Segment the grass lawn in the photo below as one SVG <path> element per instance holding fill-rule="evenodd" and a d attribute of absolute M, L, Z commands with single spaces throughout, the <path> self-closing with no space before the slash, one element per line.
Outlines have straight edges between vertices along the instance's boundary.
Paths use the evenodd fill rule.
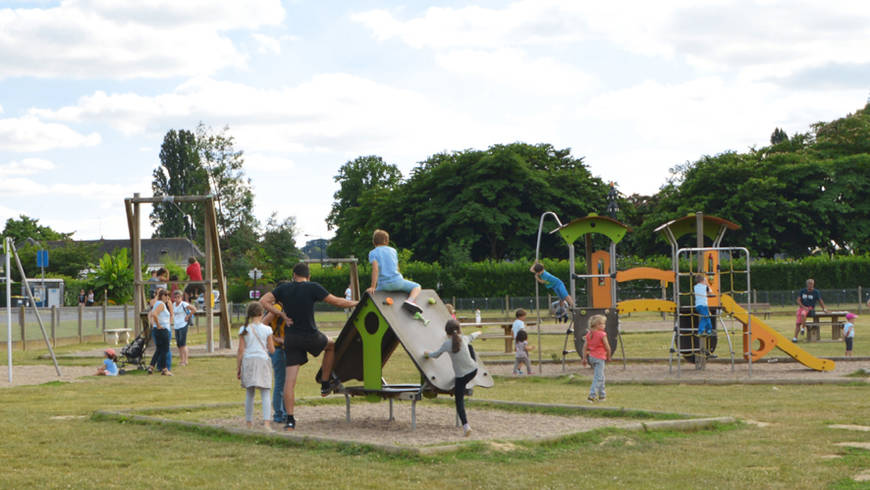
<path fill-rule="evenodd" d="M 870 468 L 870 451 L 843 449 L 832 444 L 843 441 L 870 441 L 870 434 L 827 429 L 830 423 L 870 425 L 870 386 L 861 383 L 853 386 L 672 386 L 612 385 L 608 391 L 609 406 L 716 416 L 726 415 L 772 423 L 766 428 L 743 425 L 693 433 L 620 433 L 606 431 L 547 445 L 520 444 L 514 452 L 501 453 L 481 444 L 455 454 L 427 457 L 400 457 L 362 450 L 287 446 L 237 437 L 213 435 L 145 425 L 91 421 L 90 416 L 95 409 L 123 409 L 230 402 L 242 402 L 244 397 L 235 377 L 234 358 L 193 359 L 192 366 L 176 368 L 176 377 L 133 375 L 111 379 L 91 377 L 77 383 L 56 383 L 0 389 L 0 429 L 2 433 L 0 486 L 5 487 L 263 487 L 395 487 L 412 485 L 430 488 L 463 487 L 744 488 L 751 486 L 770 488 L 859 488 L 849 477 Z M 475 391 L 478 398 L 583 404 L 588 378 L 525 379 L 497 379 L 495 388 Z M 391 382 L 414 381 L 417 373 L 400 350 L 386 367 L 385 375 Z M 631 352 L 656 352 L 667 334 L 633 334 Z M 315 397 L 318 391 L 313 379 L 315 363 L 307 364 L 300 375 L 298 397 Z M 35 358 L 41 351 L 15 352 L 16 363 L 46 363 Z M 546 342 L 561 345 L 561 336 L 548 336 Z M 76 360 L 62 364 L 95 364 L 99 361 Z M 59 347 L 61 353 L 83 347 Z M 829 460 L 822 457 L 837 454 L 843 457 Z M 504 345 L 492 341 L 495 351 Z"/>

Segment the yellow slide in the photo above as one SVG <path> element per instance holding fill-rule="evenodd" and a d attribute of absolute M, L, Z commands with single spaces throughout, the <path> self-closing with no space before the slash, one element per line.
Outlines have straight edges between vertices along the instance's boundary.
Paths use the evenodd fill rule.
<path fill-rule="evenodd" d="M 737 304 L 730 295 L 722 294 L 720 300 L 722 308 L 728 313 L 732 314 L 744 326 L 743 341 L 745 354 L 750 347 L 753 362 L 758 360 L 769 352 L 775 347 L 778 348 L 797 361 L 810 368 L 819 371 L 830 371 L 834 369 L 835 365 L 834 361 L 816 357 L 799 347 L 784 336 L 770 327 L 756 316 L 751 315 L 752 332 L 750 340 L 747 330 L 747 326 L 750 317 L 744 308 Z M 758 343 L 758 350 L 754 347 Z"/>

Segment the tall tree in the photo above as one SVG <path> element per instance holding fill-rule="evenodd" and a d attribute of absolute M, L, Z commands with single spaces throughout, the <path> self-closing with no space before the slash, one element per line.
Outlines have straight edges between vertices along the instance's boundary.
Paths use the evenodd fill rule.
<path fill-rule="evenodd" d="M 770 140 L 771 145 L 775 145 L 788 140 L 789 139 L 787 133 L 783 130 L 777 126 L 771 135 Z"/>
<path fill-rule="evenodd" d="M 196 130 L 196 138 L 200 161 L 208 176 L 209 187 L 215 198 L 218 230 L 221 237 L 226 238 L 242 230 L 248 231 L 259 229 L 259 224 L 253 214 L 253 196 L 250 179 L 245 176 L 243 168 L 244 162 L 243 151 L 235 149 L 235 138 L 230 135 L 228 126 L 217 132 L 200 122 Z"/>
<path fill-rule="evenodd" d="M 371 200 L 377 196 L 383 197 L 388 194 L 400 184 L 402 177 L 401 173 L 396 166 L 385 162 L 380 156 L 369 155 L 359 157 L 342 165 L 334 179 L 341 186 L 333 196 L 335 200 L 326 221 L 329 229 L 336 229 L 336 234 L 329 244 L 329 255 L 336 256 L 359 255 L 365 252 L 365 236 L 371 237 L 370 218 L 373 210 L 368 203 L 365 207 L 360 205 L 367 199 Z"/>
<path fill-rule="evenodd" d="M 296 222 L 294 217 L 288 217 L 283 220 L 279 220 L 274 212 L 267 221 L 261 242 L 265 264 L 273 274 L 274 279 L 288 279 L 292 277 L 292 268 L 298 261 L 301 255 L 294 238 L 296 231 Z"/>
<path fill-rule="evenodd" d="M 164 137 L 160 153 L 160 164 L 153 172 L 152 188 L 154 196 L 204 195 L 208 193 L 208 175 L 201 162 L 195 134 L 187 130 L 169 130 Z M 185 237 L 193 239 L 198 243 L 204 244 L 204 210 L 201 204 L 165 201 L 154 204 L 150 217 L 155 237 Z"/>

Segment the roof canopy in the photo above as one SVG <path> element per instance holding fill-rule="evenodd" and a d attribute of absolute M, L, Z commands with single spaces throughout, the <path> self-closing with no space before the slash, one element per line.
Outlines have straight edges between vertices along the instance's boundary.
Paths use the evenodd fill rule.
<path fill-rule="evenodd" d="M 667 239 L 664 235 L 664 231 L 669 228 L 676 239 L 688 234 L 696 234 L 696 214 L 691 214 L 684 217 L 672 220 L 656 228 L 654 231 L 662 234 L 663 238 Z M 713 240 L 718 236 L 721 228 L 724 227 L 729 230 L 735 230 L 741 227 L 737 224 L 722 218 L 706 215 L 702 215 L 703 231 L 704 235 Z"/>
<path fill-rule="evenodd" d="M 627 232 L 631 231 L 630 227 L 612 218 L 591 214 L 586 217 L 576 219 L 556 229 L 566 242 L 570 245 L 583 236 L 590 233 L 598 233 L 606 236 L 611 239 L 614 243 L 620 242 Z"/>

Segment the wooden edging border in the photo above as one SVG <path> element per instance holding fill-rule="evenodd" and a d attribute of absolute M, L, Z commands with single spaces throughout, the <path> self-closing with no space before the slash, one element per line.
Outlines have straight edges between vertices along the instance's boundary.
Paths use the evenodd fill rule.
<path fill-rule="evenodd" d="M 230 434 L 239 436 L 276 441 L 300 446 L 313 445 L 336 448 L 363 448 L 388 454 L 399 455 L 428 456 L 453 452 L 469 447 L 470 443 L 447 443 L 433 446 L 411 447 L 343 440 L 281 432 L 268 432 L 238 427 L 230 427 L 213 424 L 168 419 L 136 413 L 134 412 L 158 412 L 230 407 L 238 406 L 238 403 L 219 403 L 206 405 L 159 407 L 138 410 L 97 410 L 92 415 L 92 419 L 155 425 L 183 430 Z M 653 431 L 694 431 L 708 429 L 721 424 L 732 424 L 739 420 L 734 417 L 705 417 L 670 420 L 656 420 L 632 422 L 616 427 L 617 430 L 649 432 Z M 557 404 L 495 400 L 480 400 L 482 405 L 528 408 L 533 409 L 550 408 L 575 410 L 579 412 L 611 412 L 621 410 L 629 413 L 633 410 L 614 407 L 591 407 L 579 405 Z M 564 434 L 537 437 L 523 440 L 534 443 L 558 442 L 576 435 L 602 429 L 595 428 Z M 638 410 L 638 412 L 694 417 L 687 414 L 675 414 L 654 411 Z"/>

